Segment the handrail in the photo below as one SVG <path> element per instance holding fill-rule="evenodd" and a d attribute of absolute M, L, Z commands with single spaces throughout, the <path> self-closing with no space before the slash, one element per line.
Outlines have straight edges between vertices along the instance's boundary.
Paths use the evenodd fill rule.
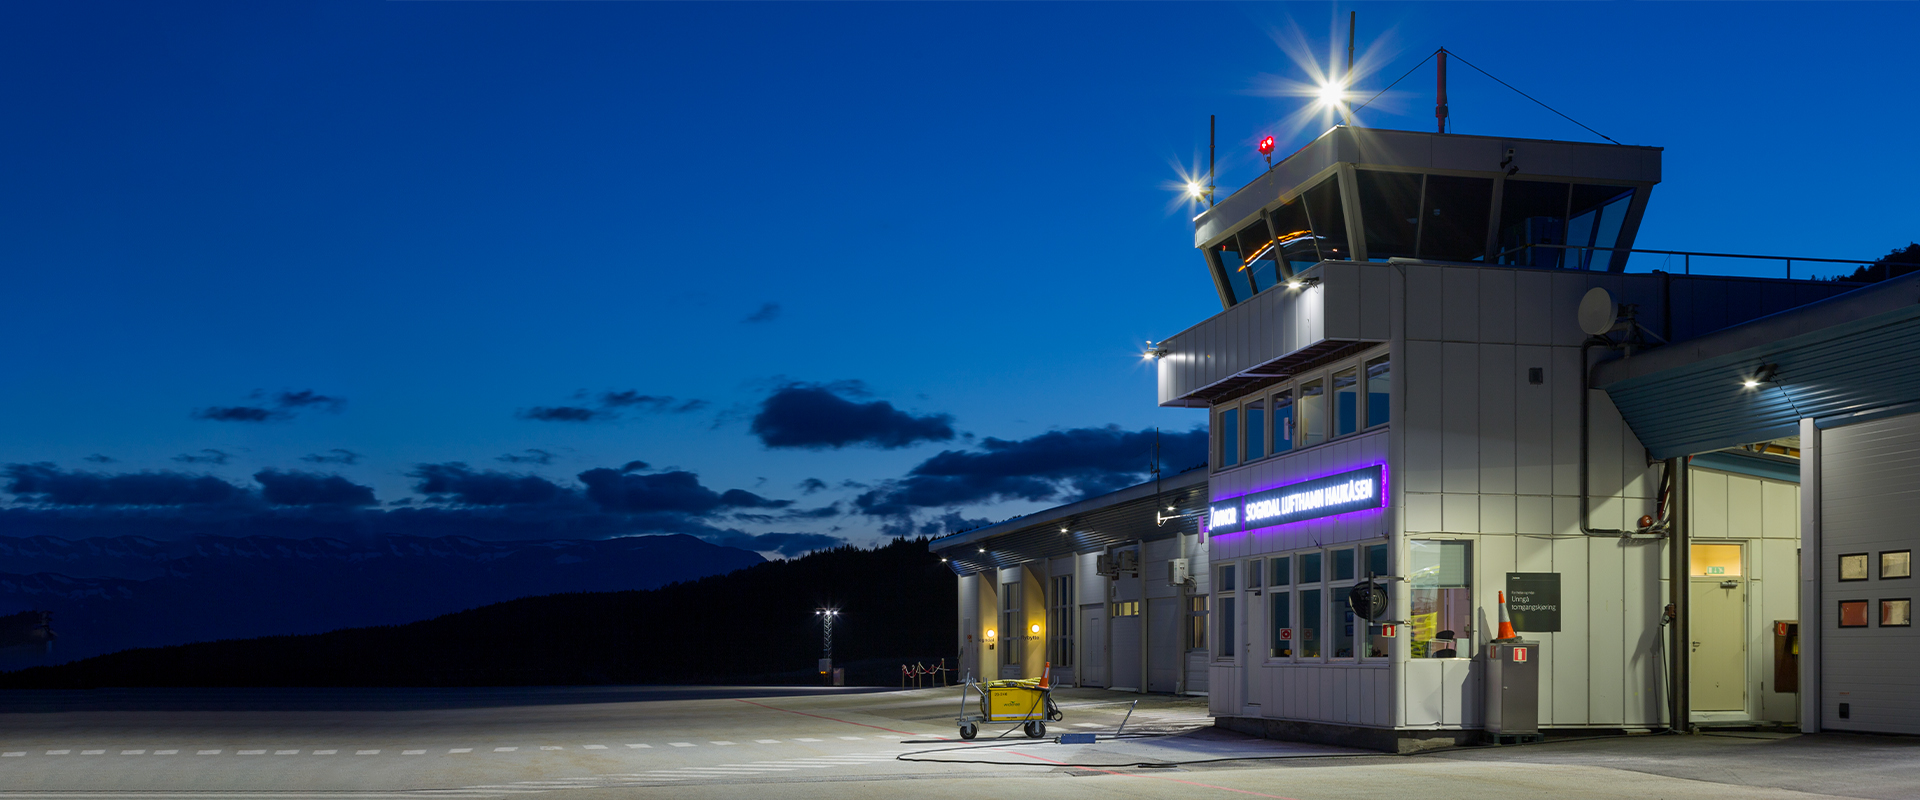
<path fill-rule="evenodd" d="M 1497 253 L 1494 260 L 1528 249 L 1539 247 L 1567 250 L 1602 250 L 1614 252 L 1640 253 L 1670 255 L 1683 255 L 1683 274 L 1690 274 L 1690 260 L 1692 256 L 1727 258 L 1737 258 L 1784 261 L 1786 265 L 1786 278 L 1791 279 L 1792 261 L 1865 265 L 1874 264 L 1874 259 L 1861 259 L 1857 260 L 1722 253 L 1625 248 L 1537 243 L 1522 245 Z"/>

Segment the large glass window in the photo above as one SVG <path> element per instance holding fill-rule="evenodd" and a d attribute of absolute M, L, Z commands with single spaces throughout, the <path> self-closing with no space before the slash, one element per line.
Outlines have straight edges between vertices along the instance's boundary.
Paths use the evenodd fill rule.
<path fill-rule="evenodd" d="M 1423 176 L 1417 174 L 1362 170 L 1356 172 L 1356 187 L 1365 234 L 1369 260 L 1383 261 L 1391 257 L 1415 257 Z"/>
<path fill-rule="evenodd" d="M 1365 369 L 1366 414 L 1366 426 L 1371 427 L 1389 422 L 1391 375 L 1390 360 L 1387 355 L 1366 362 Z"/>
<path fill-rule="evenodd" d="M 1334 175 L 1304 193 L 1303 197 L 1309 225 L 1315 236 L 1320 255 L 1323 260 L 1343 260 L 1352 258 L 1347 243 L 1348 235 L 1338 183 L 1338 176 Z"/>
<path fill-rule="evenodd" d="M 1630 187 L 1590 185 L 1576 185 L 1572 188 L 1568 244 L 1577 247 L 1614 248 L 1634 190 Z M 1577 268 L 1607 270 L 1613 260 L 1613 251 L 1594 249 L 1569 251 L 1568 264 Z"/>
<path fill-rule="evenodd" d="M 1299 397 L 1295 412 L 1298 418 L 1299 438 L 1299 446 L 1312 446 L 1327 440 L 1327 404 L 1325 379 L 1316 379 L 1299 384 L 1298 389 Z"/>
<path fill-rule="evenodd" d="M 1359 399 L 1358 373 L 1356 369 L 1351 368 L 1333 373 L 1332 380 L 1336 413 L 1336 435 L 1346 435 L 1356 432 L 1361 425 Z"/>
<path fill-rule="evenodd" d="M 1294 643 L 1291 622 L 1291 593 L 1284 590 L 1275 590 L 1270 593 L 1270 657 L 1289 657 L 1293 655 Z"/>
<path fill-rule="evenodd" d="M 1426 179 L 1419 245 L 1420 256 L 1428 259 L 1450 261 L 1484 261 L 1492 201 L 1493 179 L 1430 175 Z"/>
<path fill-rule="evenodd" d="M 1295 429 L 1295 422 L 1293 392 L 1291 388 L 1275 391 L 1271 396 L 1273 441 L 1272 452 L 1276 455 L 1290 451 L 1294 447 Z"/>
<path fill-rule="evenodd" d="M 1336 581 L 1349 581 L 1355 579 L 1356 565 L 1355 551 L 1351 548 L 1343 548 L 1332 551 L 1333 571 L 1332 579 Z"/>
<path fill-rule="evenodd" d="M 1297 198 L 1269 212 L 1269 218 L 1279 255 L 1289 266 L 1292 272 L 1303 270 L 1322 260 L 1319 238 L 1315 234 L 1308 219 L 1304 201 Z"/>
<path fill-rule="evenodd" d="M 1322 554 L 1317 552 L 1299 554 L 1300 567 L 1299 584 L 1304 585 L 1318 583 L 1322 580 Z"/>
<path fill-rule="evenodd" d="M 1390 575 L 1389 567 L 1388 546 L 1384 544 L 1364 546 L 1364 569 L 1369 576 L 1385 576 Z M 1366 657 L 1373 658 L 1388 657 L 1391 653 L 1392 640 L 1384 635 L 1384 628 L 1378 624 L 1369 624 L 1368 629 Z"/>
<path fill-rule="evenodd" d="M 1215 590 L 1220 591 L 1232 591 L 1236 589 L 1236 574 L 1235 565 L 1227 564 L 1218 567 Z"/>
<path fill-rule="evenodd" d="M 1257 398 L 1245 404 L 1245 460 L 1251 461 L 1261 458 L 1265 454 L 1266 402 L 1264 398 Z"/>
<path fill-rule="evenodd" d="M 1023 585 L 1018 582 L 1001 583 L 1001 645 L 1002 663 L 1006 665 L 1018 665 L 1021 661 L 1021 654 L 1027 628 L 1024 618 L 1022 603 L 1022 595 Z"/>
<path fill-rule="evenodd" d="M 1239 463 L 1239 413 L 1237 409 L 1225 409 L 1220 414 L 1220 425 L 1219 440 L 1221 467 L 1230 467 Z"/>
<path fill-rule="evenodd" d="M 1561 249 L 1552 247 L 1529 247 L 1541 244 L 1562 245 L 1566 243 L 1567 205 L 1571 185 L 1564 183 L 1509 180 L 1504 183 L 1501 211 L 1499 248 L 1501 264 L 1537 267 L 1559 267 L 1563 262 Z"/>
<path fill-rule="evenodd" d="M 1321 604 L 1322 590 L 1315 588 L 1304 588 L 1296 592 L 1298 599 L 1298 619 L 1296 641 L 1300 656 L 1312 658 L 1322 656 L 1321 632 L 1322 602 Z"/>
<path fill-rule="evenodd" d="M 1274 287 L 1278 281 L 1276 262 L 1277 254 L 1265 219 L 1258 219 L 1237 233 L 1239 253 L 1243 261 L 1236 269 L 1247 274 L 1252 289 L 1255 293 Z"/>
<path fill-rule="evenodd" d="M 1235 302 L 1242 302 L 1253 296 L 1254 290 L 1251 281 L 1251 272 L 1240 269 L 1244 262 L 1237 236 L 1228 236 L 1226 240 L 1215 247 L 1213 252 L 1219 261 L 1218 268 L 1223 272 Z"/>
<path fill-rule="evenodd" d="M 1074 629 L 1073 576 L 1053 576 L 1050 589 L 1048 631 L 1050 635 L 1049 660 L 1056 667 L 1070 667 L 1074 665 Z"/>
<path fill-rule="evenodd" d="M 1291 584 L 1291 556 L 1283 556 L 1271 559 L 1271 573 L 1270 586 L 1283 587 Z"/>
<path fill-rule="evenodd" d="M 1471 543 L 1458 541 L 1416 541 L 1408 543 L 1408 566 L 1412 656 L 1416 658 L 1472 657 L 1473 600 L 1471 582 L 1472 564 Z"/>

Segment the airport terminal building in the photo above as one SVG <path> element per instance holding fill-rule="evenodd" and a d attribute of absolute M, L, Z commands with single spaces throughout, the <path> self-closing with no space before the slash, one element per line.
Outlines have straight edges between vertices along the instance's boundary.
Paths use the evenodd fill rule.
<path fill-rule="evenodd" d="M 1624 271 L 1662 162 L 1657 148 L 1336 127 L 1195 218 L 1195 238 L 1224 311 L 1156 345 L 1160 405 L 1207 409 L 1213 447 L 1190 533 L 1139 537 L 1138 578 L 1088 582 L 1120 565 L 1111 540 L 1078 547 L 1054 525 L 1051 550 L 1011 547 L 996 561 L 982 559 L 1039 529 L 1029 518 L 934 541 L 960 576 L 962 646 L 1019 626 L 1030 651 L 1044 654 L 1069 621 L 1082 684 L 1206 694 L 1218 725 L 1260 734 L 1404 749 L 1475 738 L 1484 725 L 1487 652 L 1507 592 L 1519 637 L 1536 643 L 1540 727 L 1630 729 L 1769 723 L 1824 729 L 1920 733 L 1920 683 L 1910 677 L 1920 646 L 1907 624 L 1911 519 L 1920 499 L 1920 374 L 1903 363 L 1920 333 L 1920 284 L 1906 277 L 1875 284 L 1771 278 L 1692 275 L 1679 255 L 1672 271 Z M 1114 670 L 1115 621 L 1144 598 L 1140 673 Z M 1387 606 L 1371 624 L 1347 603 L 1358 584 L 1382 587 Z M 1087 670 L 1088 625 L 1100 626 L 1103 667 Z M 1007 587 L 1017 585 L 1023 617 L 1005 619 Z M 1075 571 L 1074 594 L 1049 593 L 1063 571 Z M 1144 524 L 1185 509 L 1158 501 Z M 1153 664 L 1179 665 L 1154 682 Z M 1035 604 L 1072 612 L 1034 615 Z"/>

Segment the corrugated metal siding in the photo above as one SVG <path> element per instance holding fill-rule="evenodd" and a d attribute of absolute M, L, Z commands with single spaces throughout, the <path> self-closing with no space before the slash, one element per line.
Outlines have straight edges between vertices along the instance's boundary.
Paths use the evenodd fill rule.
<path fill-rule="evenodd" d="M 1920 550 L 1920 536 L 1912 525 L 1920 513 L 1920 415 L 1907 415 L 1829 430 L 1822 434 L 1821 479 L 1822 585 L 1821 728 L 1920 735 L 1920 629 L 1878 627 L 1879 599 L 1915 598 L 1915 579 L 1881 580 L 1878 576 L 1878 553 L 1890 550 Z M 1868 552 L 1870 580 L 1838 582 L 1839 554 Z M 1838 602 L 1867 599 L 1870 627 L 1838 629 Z M 1841 701 L 1850 704 L 1850 719 L 1840 719 L 1837 712 Z"/>
<path fill-rule="evenodd" d="M 1743 351 L 1707 359 L 1682 367 L 1622 381 L 1605 388 L 1640 439 L 1657 458 L 1668 458 L 1796 434 L 1799 418 L 1823 419 L 1920 400 L 1920 306 L 1913 306 L 1849 325 L 1837 326 Z M 1778 366 L 1775 382 L 1756 389 L 1745 389 L 1739 381 L 1767 362 Z"/>

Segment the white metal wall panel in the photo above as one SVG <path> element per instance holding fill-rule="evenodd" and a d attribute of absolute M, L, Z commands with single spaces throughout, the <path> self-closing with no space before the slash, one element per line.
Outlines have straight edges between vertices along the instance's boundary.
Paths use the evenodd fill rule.
<path fill-rule="evenodd" d="M 1920 629 L 1878 626 L 1880 599 L 1915 598 L 1915 579 L 1883 580 L 1878 577 L 1878 553 L 1891 550 L 1920 550 L 1920 539 L 1913 522 L 1920 514 L 1920 415 L 1907 415 L 1823 431 L 1821 435 L 1820 485 L 1821 541 L 1821 728 L 1920 735 Z M 1839 554 L 1868 552 L 1869 581 L 1838 582 Z M 1869 627 L 1838 629 L 1838 602 L 1861 599 L 1868 600 Z M 1838 717 L 1838 704 L 1849 704 L 1850 718 Z"/>
<path fill-rule="evenodd" d="M 1079 671 L 1081 684 L 1085 686 L 1102 687 L 1109 685 L 1108 676 L 1111 655 L 1107 646 L 1107 607 L 1104 601 L 1096 604 L 1083 605 L 1080 611 L 1082 651 L 1083 660 Z"/>
<path fill-rule="evenodd" d="M 1110 665 L 1111 687 L 1138 690 L 1141 686 L 1140 648 L 1141 644 L 1140 616 L 1114 618 L 1111 622 Z"/>
<path fill-rule="evenodd" d="M 1150 599 L 1147 604 L 1149 632 L 1148 692 L 1173 692 L 1178 678 L 1179 659 L 1182 654 L 1177 634 L 1179 629 L 1178 622 L 1182 613 L 1177 600 L 1172 597 Z"/>

